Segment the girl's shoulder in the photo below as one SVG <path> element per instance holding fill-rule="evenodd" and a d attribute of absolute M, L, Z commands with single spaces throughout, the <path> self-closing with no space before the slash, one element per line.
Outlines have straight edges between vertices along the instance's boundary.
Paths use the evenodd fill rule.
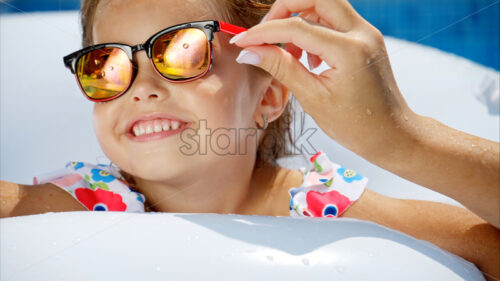
<path fill-rule="evenodd" d="M 303 177 L 301 186 L 290 188 L 288 191 L 290 198 L 290 216 L 330 217 L 338 217 L 362 195 L 367 185 L 368 179 L 355 171 L 331 161 L 323 151 L 320 150 L 309 159 L 308 166 L 300 168 Z"/>
<path fill-rule="evenodd" d="M 85 206 L 88 210 L 95 211 L 115 211 L 138 212 L 144 212 L 144 206 L 145 198 L 143 194 L 137 192 L 131 188 L 115 167 L 111 165 L 94 164 L 83 162 L 68 162 L 64 168 L 54 171 L 36 176 L 32 179 L 35 185 L 46 183 L 51 183 L 69 192 L 74 198 Z"/>

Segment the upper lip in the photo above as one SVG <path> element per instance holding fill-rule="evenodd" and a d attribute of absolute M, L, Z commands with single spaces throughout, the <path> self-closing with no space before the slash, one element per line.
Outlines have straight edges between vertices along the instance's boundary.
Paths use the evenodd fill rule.
<path fill-rule="evenodd" d="M 188 123 L 190 122 L 183 119 L 170 114 L 160 113 L 148 113 L 150 114 L 141 115 L 135 118 L 134 118 L 127 123 L 126 130 L 127 133 L 131 133 L 133 127 L 137 122 L 141 121 L 145 121 L 159 119 L 164 119 L 177 120 L 184 123 Z"/>

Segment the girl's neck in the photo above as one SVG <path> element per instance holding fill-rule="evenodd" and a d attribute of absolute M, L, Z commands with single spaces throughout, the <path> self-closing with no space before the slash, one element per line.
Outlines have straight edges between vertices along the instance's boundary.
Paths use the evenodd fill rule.
<path fill-rule="evenodd" d="M 212 180 L 203 181 L 203 187 L 193 185 L 185 187 L 186 191 L 201 188 L 202 192 L 183 192 L 183 188 L 174 188 L 152 182 L 147 188 L 141 188 L 146 182 L 138 180 L 138 191 L 144 194 L 146 198 L 145 207 L 145 212 L 172 212 L 238 214 L 255 215 L 274 215 L 287 216 L 289 202 L 288 189 L 300 185 L 302 178 L 300 172 L 287 169 L 257 160 L 246 180 L 240 173 L 232 181 L 236 184 L 231 185 L 231 181 L 217 181 L 211 185 L 207 184 Z"/>

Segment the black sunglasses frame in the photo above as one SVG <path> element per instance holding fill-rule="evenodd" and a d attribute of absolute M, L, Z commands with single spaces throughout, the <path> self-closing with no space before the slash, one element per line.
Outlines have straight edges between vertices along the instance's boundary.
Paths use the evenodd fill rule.
<path fill-rule="evenodd" d="M 153 35 L 142 44 L 132 46 L 120 43 L 107 43 L 90 46 L 69 54 L 63 58 L 64 64 L 75 76 L 78 84 L 87 99 L 96 102 L 103 102 L 115 99 L 127 92 L 135 79 L 138 67 L 133 57 L 134 53 L 142 50 L 146 51 L 148 57 L 157 73 L 167 80 L 175 83 L 191 81 L 200 78 L 210 71 L 212 67 L 213 56 L 212 47 L 212 41 L 214 37 L 214 33 L 220 31 L 233 35 L 235 35 L 246 30 L 245 28 L 229 24 L 221 21 L 213 20 L 209 20 L 207 21 L 199 21 L 179 24 L 162 30 Z M 168 78 L 161 74 L 154 64 L 152 58 L 152 48 L 157 39 L 167 33 L 187 28 L 196 28 L 202 30 L 205 34 L 208 40 L 209 44 L 210 59 L 209 66 L 205 72 L 194 77 L 174 79 Z M 109 47 L 121 49 L 126 53 L 132 65 L 132 77 L 129 83 L 123 91 L 113 96 L 102 99 L 95 99 L 88 96 L 83 89 L 76 73 L 76 66 L 80 58 L 89 53 L 96 50 Z"/>

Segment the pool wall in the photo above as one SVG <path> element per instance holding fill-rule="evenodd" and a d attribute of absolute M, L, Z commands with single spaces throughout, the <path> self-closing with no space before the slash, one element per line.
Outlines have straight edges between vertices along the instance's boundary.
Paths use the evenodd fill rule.
<path fill-rule="evenodd" d="M 498 0 L 364 0 L 351 0 L 350 2 L 361 15 L 380 30 L 382 34 L 434 47 L 469 59 L 481 64 L 498 70 L 500 69 L 499 46 L 500 37 L 499 22 L 500 5 Z M 77 10 L 80 4 L 80 0 L 11 0 L 6 3 L 0 3 L 0 13 L 17 13 L 39 11 L 54 11 Z"/>

